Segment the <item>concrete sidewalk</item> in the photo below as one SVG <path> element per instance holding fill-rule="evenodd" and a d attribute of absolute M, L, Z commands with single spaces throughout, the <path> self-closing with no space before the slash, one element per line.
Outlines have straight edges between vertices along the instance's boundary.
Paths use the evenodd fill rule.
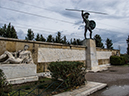
<path fill-rule="evenodd" d="M 53 96 L 86 96 L 91 94 L 107 86 L 107 84 L 103 83 L 93 82 L 87 81 L 87 84 L 83 86 L 82 86 L 79 88 L 71 91 L 65 92 L 55 95 Z"/>

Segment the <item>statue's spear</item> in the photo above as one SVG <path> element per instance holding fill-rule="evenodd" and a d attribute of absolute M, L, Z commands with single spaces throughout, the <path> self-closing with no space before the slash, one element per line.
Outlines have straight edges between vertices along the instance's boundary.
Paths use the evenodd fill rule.
<path fill-rule="evenodd" d="M 109 14 L 101 12 L 89 11 L 85 10 L 73 9 L 67 9 L 65 10 L 72 11 L 80 11 L 78 12 L 83 11 L 91 13 L 100 14 L 107 15 Z"/>

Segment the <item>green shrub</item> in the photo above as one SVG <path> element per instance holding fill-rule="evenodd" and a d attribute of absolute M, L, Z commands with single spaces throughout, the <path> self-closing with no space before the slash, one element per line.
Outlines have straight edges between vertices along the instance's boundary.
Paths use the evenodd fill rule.
<path fill-rule="evenodd" d="M 111 65 L 121 65 L 125 64 L 125 58 L 121 56 L 112 56 L 111 55 L 110 60 Z"/>
<path fill-rule="evenodd" d="M 125 58 L 121 56 L 120 55 L 121 63 L 123 66 L 126 62 L 125 63 Z"/>
<path fill-rule="evenodd" d="M 125 54 L 121 54 L 121 56 L 125 58 L 125 63 L 128 64 L 129 62 L 129 55 Z"/>
<path fill-rule="evenodd" d="M 51 72 L 52 77 L 57 80 L 59 78 L 67 81 L 65 83 L 67 87 L 79 86 L 85 83 L 86 79 L 85 78 L 85 73 L 86 75 L 85 68 L 83 72 L 82 69 L 84 66 L 85 65 L 81 62 L 72 62 L 65 61 L 61 62 L 51 62 L 48 67 L 48 68 Z"/>
<path fill-rule="evenodd" d="M 11 86 L 7 81 L 5 76 L 2 70 L 0 68 L 0 96 L 7 96 L 7 92 L 8 94 L 11 90 Z"/>

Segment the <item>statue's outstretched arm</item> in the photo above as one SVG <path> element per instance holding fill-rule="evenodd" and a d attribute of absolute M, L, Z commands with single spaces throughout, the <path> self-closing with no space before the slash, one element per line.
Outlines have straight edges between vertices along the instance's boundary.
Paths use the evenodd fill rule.
<path fill-rule="evenodd" d="M 84 16 L 84 11 L 82 9 L 81 13 L 82 19 L 83 17 L 83 22 L 81 23 L 84 23 L 84 19 L 85 21 Z"/>

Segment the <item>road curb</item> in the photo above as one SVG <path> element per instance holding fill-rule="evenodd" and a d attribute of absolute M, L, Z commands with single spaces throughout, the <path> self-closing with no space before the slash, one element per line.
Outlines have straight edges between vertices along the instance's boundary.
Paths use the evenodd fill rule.
<path fill-rule="evenodd" d="M 87 96 L 93 93 L 106 87 L 107 85 L 108 84 L 95 82 L 87 81 L 87 84 L 83 86 L 81 86 L 81 88 L 76 89 L 72 91 L 65 92 L 55 95 L 52 96 Z"/>

